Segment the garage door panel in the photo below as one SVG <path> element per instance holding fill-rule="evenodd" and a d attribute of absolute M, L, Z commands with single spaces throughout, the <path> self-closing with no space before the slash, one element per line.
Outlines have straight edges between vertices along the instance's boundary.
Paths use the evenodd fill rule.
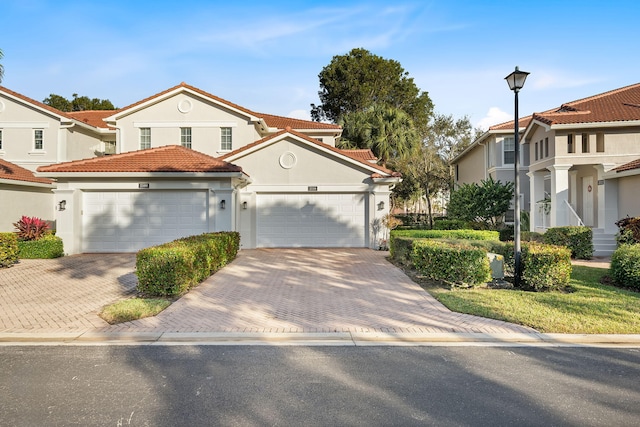
<path fill-rule="evenodd" d="M 207 193 L 203 191 L 156 191 L 142 192 L 131 191 L 127 192 L 84 192 L 83 197 L 83 252 L 134 252 L 140 249 L 173 240 L 180 237 L 202 233 L 208 230 L 207 213 Z"/>
<path fill-rule="evenodd" d="M 365 220 L 364 197 L 359 194 L 258 194 L 257 199 L 257 247 L 364 247 Z"/>

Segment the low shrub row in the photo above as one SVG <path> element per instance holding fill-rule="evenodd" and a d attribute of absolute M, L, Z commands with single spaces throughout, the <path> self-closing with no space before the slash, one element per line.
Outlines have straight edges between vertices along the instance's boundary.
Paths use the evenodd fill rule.
<path fill-rule="evenodd" d="M 393 233 L 390 245 L 390 255 L 397 262 L 407 265 L 411 265 L 422 274 L 429 278 L 459 285 L 470 286 L 485 283 L 491 279 L 487 252 L 497 253 L 504 257 L 506 276 L 513 276 L 515 263 L 513 242 L 470 240 L 450 240 L 403 237 Z M 571 252 L 568 248 L 533 242 L 522 242 L 521 246 L 522 288 L 540 291 L 562 289 L 568 286 L 572 269 L 571 264 Z"/>
<path fill-rule="evenodd" d="M 458 230 L 437 230 L 394 230 L 391 232 L 391 236 L 399 237 L 418 238 L 441 239 L 454 239 L 477 240 L 499 240 L 499 234 L 497 231 L 477 230 L 470 230 L 466 229 Z"/>
<path fill-rule="evenodd" d="M 48 259 L 60 257 L 64 255 L 63 243 L 62 239 L 52 234 L 44 234 L 39 240 L 32 240 L 18 241 L 19 255 L 18 255 L 20 259 Z"/>
<path fill-rule="evenodd" d="M 10 232 L 0 232 L 0 268 L 10 267 L 18 261 L 18 252 L 19 254 L 17 234 Z"/>
<path fill-rule="evenodd" d="M 640 289 L 640 244 L 621 244 L 614 252 L 611 257 L 610 272 L 612 278 L 618 286 L 630 287 Z"/>
<path fill-rule="evenodd" d="M 547 244 L 568 247 L 571 251 L 571 257 L 579 259 L 591 259 L 593 254 L 593 233 L 591 227 L 581 226 L 565 226 L 563 227 L 554 227 L 549 229 L 544 233 L 543 241 Z"/>
<path fill-rule="evenodd" d="M 136 268 L 136 273 L 138 277 L 138 291 L 148 296 L 177 296 L 186 292 L 192 287 L 198 284 L 235 258 L 239 249 L 240 235 L 236 232 L 219 232 L 217 233 L 210 233 L 179 239 L 165 244 L 143 249 L 137 253 Z"/>
<path fill-rule="evenodd" d="M 480 248 L 475 248 L 468 246 L 452 245 L 438 241 L 423 239 L 414 242 L 411 254 L 411 258 L 414 268 L 429 279 L 439 280 L 456 285 L 473 286 L 491 281 L 491 274 L 487 252 Z"/>

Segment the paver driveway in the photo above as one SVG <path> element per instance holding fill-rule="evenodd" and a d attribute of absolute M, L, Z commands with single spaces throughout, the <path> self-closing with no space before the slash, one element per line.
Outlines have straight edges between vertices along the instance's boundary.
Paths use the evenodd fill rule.
<path fill-rule="evenodd" d="M 530 329 L 499 321 L 451 312 L 413 282 L 400 270 L 384 259 L 387 253 L 363 249 L 257 249 L 241 251 L 237 259 L 155 317 L 143 319 L 109 327 L 104 331 L 225 332 L 474 332 L 500 333 L 505 332 L 534 332 Z"/>

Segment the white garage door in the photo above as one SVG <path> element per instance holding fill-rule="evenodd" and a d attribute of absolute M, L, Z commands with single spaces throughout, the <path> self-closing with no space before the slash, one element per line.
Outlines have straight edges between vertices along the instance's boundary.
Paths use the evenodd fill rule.
<path fill-rule="evenodd" d="M 143 248 L 167 242 L 185 236 L 200 234 L 208 230 L 207 211 L 207 191 L 134 191 L 126 192 L 113 192 L 84 192 L 83 197 L 83 252 L 134 252 Z"/>
<path fill-rule="evenodd" d="M 309 194 L 257 194 L 257 247 L 365 247 L 365 206 L 363 194 L 326 194 L 313 193 Z"/>

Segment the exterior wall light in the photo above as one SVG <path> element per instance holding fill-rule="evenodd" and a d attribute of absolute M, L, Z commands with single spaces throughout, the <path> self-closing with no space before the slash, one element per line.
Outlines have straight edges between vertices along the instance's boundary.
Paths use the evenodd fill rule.
<path fill-rule="evenodd" d="M 248 205 L 247 202 L 248 201 L 244 201 L 242 204 L 242 209 L 245 210 L 246 210 Z"/>
<path fill-rule="evenodd" d="M 380 201 L 382 202 L 379 202 L 377 208 L 378 206 L 378 210 L 384 210 L 385 206 L 385 205 L 384 201 Z"/>
<path fill-rule="evenodd" d="M 63 200 L 58 203 L 58 210 L 60 211 L 64 211 L 66 208 L 66 200 Z"/>
<path fill-rule="evenodd" d="M 226 202 L 224 199 L 220 201 L 220 209 L 224 210 L 226 207 Z"/>

